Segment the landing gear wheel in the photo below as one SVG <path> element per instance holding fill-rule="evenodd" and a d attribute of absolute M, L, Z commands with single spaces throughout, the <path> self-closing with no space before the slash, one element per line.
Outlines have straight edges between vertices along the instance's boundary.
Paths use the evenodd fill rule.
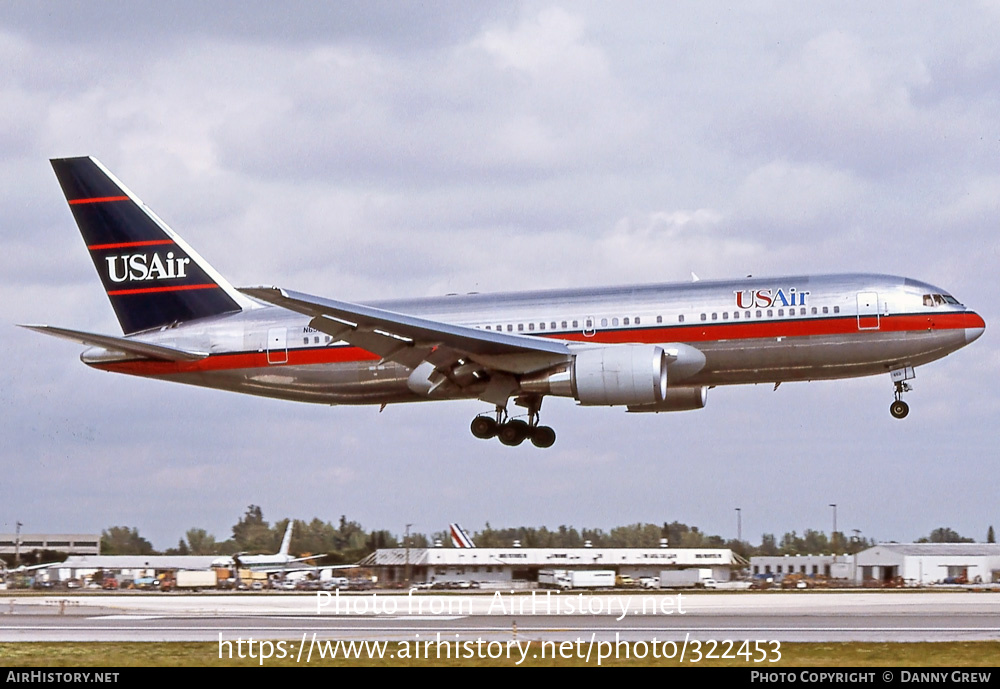
<path fill-rule="evenodd" d="M 508 446 L 516 446 L 521 444 L 528 436 L 531 429 L 525 421 L 519 419 L 515 419 L 501 425 L 497 434 L 501 443 Z"/>
<path fill-rule="evenodd" d="M 490 439 L 497 435 L 500 425 L 493 419 L 487 416 L 478 416 L 473 419 L 470 428 L 471 432 L 476 438 L 483 439 Z"/>
<path fill-rule="evenodd" d="M 902 400 L 895 400 L 890 406 L 890 412 L 893 417 L 899 419 L 905 418 L 908 415 L 909 409 L 908 405 Z"/>
<path fill-rule="evenodd" d="M 555 431 L 551 427 L 545 426 L 537 426 L 532 430 L 531 437 L 532 444 L 539 448 L 546 448 L 550 447 L 554 444 L 556 437 Z"/>

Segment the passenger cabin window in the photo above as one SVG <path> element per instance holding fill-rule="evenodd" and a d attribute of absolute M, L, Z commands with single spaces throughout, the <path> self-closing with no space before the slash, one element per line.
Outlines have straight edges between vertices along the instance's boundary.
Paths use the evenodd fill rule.
<path fill-rule="evenodd" d="M 612 319 L 612 325 L 613 327 L 617 327 L 619 324 L 619 319 L 616 317 Z"/>
<path fill-rule="evenodd" d="M 639 325 L 640 323 L 640 317 L 635 317 L 634 319 L 634 323 L 635 325 Z"/>
<path fill-rule="evenodd" d="M 839 313 L 840 311 L 840 307 L 838 306 L 834 306 L 833 308 L 833 312 L 835 313 Z"/>
<path fill-rule="evenodd" d="M 700 316 L 701 321 L 705 321 L 707 320 L 707 316 L 705 313 L 701 313 Z"/>
<path fill-rule="evenodd" d="M 828 314 L 829 310 L 828 311 L 828 307 L 824 306 L 823 308 L 822 306 L 822 313 L 824 314 Z"/>
<path fill-rule="evenodd" d="M 723 312 L 722 315 L 722 319 L 724 320 L 728 320 L 729 316 L 729 313 L 727 312 Z"/>
<path fill-rule="evenodd" d="M 627 326 L 628 325 L 630 324 L 630 320 L 629 317 L 624 317 L 623 320 L 623 325 Z"/>
<path fill-rule="evenodd" d="M 578 328 L 578 322 L 577 320 L 573 320 L 572 323 L 572 327 L 574 328 Z"/>
<path fill-rule="evenodd" d="M 656 323 L 658 324 L 662 323 L 662 316 L 658 315 L 656 318 Z M 681 322 L 683 322 L 683 315 L 681 318 Z"/>
<path fill-rule="evenodd" d="M 683 323 L 685 319 L 684 315 L 679 315 L 678 317 L 678 321 L 679 323 Z"/>
<path fill-rule="evenodd" d="M 518 332 L 523 332 L 524 330 L 524 325 L 520 323 L 518 325 L 517 323 L 517 328 Z"/>
<path fill-rule="evenodd" d="M 607 327 L 608 323 L 608 319 L 606 318 L 602 318 L 601 321 L 601 326 L 603 327 Z"/>
<path fill-rule="evenodd" d="M 529 323 L 528 326 L 528 330 L 530 331 L 534 331 L 535 327 L 534 328 L 534 323 Z"/>

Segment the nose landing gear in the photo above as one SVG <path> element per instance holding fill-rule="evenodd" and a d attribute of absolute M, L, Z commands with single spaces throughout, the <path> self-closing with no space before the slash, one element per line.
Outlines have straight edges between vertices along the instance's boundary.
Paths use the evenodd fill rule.
<path fill-rule="evenodd" d="M 484 414 L 475 417 L 471 423 L 470 430 L 475 437 L 482 439 L 498 438 L 502 444 L 509 446 L 518 446 L 529 438 L 534 446 L 541 448 L 548 448 L 554 444 L 556 436 L 555 431 L 550 427 L 539 424 L 539 412 L 541 404 L 541 396 L 533 396 L 526 398 L 517 398 L 516 403 L 528 409 L 528 420 L 518 419 L 509 419 L 505 406 L 497 405 L 494 417 Z"/>
<path fill-rule="evenodd" d="M 914 378 L 915 374 L 912 367 L 907 367 L 890 371 L 891 378 L 894 384 L 894 401 L 890 406 L 890 412 L 893 417 L 899 419 L 905 418 L 909 412 L 909 406 L 902 399 L 903 393 L 912 391 L 912 387 L 906 381 Z"/>

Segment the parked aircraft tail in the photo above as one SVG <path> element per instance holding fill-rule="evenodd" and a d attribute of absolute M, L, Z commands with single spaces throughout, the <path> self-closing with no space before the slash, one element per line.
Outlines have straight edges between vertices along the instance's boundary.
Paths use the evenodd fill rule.
<path fill-rule="evenodd" d="M 240 310 L 249 302 L 93 157 L 51 159 L 53 168 L 125 334 Z"/>
<path fill-rule="evenodd" d="M 289 520 L 281 545 L 279 552 L 279 555 L 289 555 L 290 544 L 294 521 Z"/>
<path fill-rule="evenodd" d="M 462 527 L 456 523 L 450 523 L 449 528 L 452 541 L 454 547 L 459 548 L 474 548 L 476 547 L 472 539 Z"/>

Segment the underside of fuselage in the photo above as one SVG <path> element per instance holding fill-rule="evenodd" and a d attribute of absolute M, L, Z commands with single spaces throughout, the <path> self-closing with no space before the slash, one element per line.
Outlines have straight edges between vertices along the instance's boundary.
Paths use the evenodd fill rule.
<path fill-rule="evenodd" d="M 943 330 L 871 332 L 825 336 L 783 337 L 694 343 L 705 356 L 706 364 L 700 372 L 681 378 L 667 378 L 670 387 L 698 387 L 827 380 L 884 374 L 897 368 L 922 365 L 943 357 L 967 344 L 964 329 Z M 300 365 L 291 364 L 152 375 L 146 377 L 236 392 L 301 402 L 337 405 L 389 404 L 451 399 L 476 399 L 486 386 L 486 382 L 460 388 L 444 386 L 431 396 L 416 394 L 407 386 L 411 370 L 399 364 L 372 360 Z"/>

